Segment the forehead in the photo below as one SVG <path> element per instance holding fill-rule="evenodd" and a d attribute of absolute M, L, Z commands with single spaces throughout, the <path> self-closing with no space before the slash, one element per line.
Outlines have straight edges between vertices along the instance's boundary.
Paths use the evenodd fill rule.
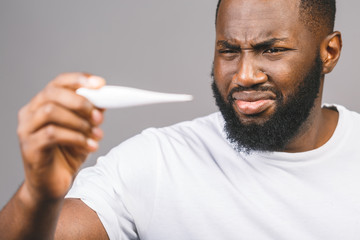
<path fill-rule="evenodd" d="M 299 4 L 298 0 L 222 0 L 219 10 L 216 29 L 217 35 L 219 35 L 226 39 L 237 39 L 242 41 L 253 40 L 270 37 L 292 37 L 283 35 L 293 35 L 303 29 L 302 25 L 299 18 Z"/>

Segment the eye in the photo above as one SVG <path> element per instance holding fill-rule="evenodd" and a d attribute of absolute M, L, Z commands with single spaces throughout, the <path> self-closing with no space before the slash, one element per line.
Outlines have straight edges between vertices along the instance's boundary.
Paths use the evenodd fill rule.
<path fill-rule="evenodd" d="M 235 49 L 219 49 L 218 51 L 219 55 L 222 58 L 227 61 L 232 61 L 238 58 L 240 51 Z"/>
<path fill-rule="evenodd" d="M 287 51 L 287 49 L 285 48 L 277 48 L 273 47 L 275 48 L 270 48 L 264 51 L 264 53 L 268 53 L 273 54 L 279 53 Z"/>
<path fill-rule="evenodd" d="M 238 53 L 238 51 L 229 49 L 225 49 L 223 50 L 219 50 L 219 53 L 224 54 L 233 54 Z"/>

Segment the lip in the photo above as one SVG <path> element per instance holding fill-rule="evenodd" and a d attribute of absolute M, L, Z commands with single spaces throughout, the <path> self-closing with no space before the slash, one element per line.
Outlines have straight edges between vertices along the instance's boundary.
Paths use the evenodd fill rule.
<path fill-rule="evenodd" d="M 239 112 L 246 115 L 254 115 L 263 112 L 269 108 L 274 104 L 276 96 L 274 93 L 266 91 L 266 92 L 244 91 L 239 91 L 241 92 L 237 92 L 232 95 L 235 105 L 236 105 Z"/>

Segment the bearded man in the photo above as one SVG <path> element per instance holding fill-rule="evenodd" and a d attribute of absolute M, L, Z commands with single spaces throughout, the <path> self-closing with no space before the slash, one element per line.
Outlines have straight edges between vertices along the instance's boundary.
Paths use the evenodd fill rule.
<path fill-rule="evenodd" d="M 212 88 L 220 112 L 190 121 L 159 129 L 149 129 L 117 146 L 108 155 L 100 158 L 95 166 L 81 171 L 72 185 L 73 179 L 88 153 L 96 150 L 98 141 L 103 137 L 99 125 L 103 119 L 102 112 L 84 98 L 74 93 L 78 87 L 98 88 L 106 84 L 102 78 L 79 73 L 61 74 L 19 112 L 19 135 L 26 177 L 23 184 L 0 214 L 1 239 L 113 239 L 277 239 L 358 239 L 360 235 L 360 154 L 357 140 L 360 133 L 360 115 L 338 105 L 323 105 L 321 101 L 325 74 L 331 72 L 339 59 L 342 45 L 340 32 L 334 31 L 335 0 L 223 0 L 218 3 L 216 15 L 216 40 L 212 74 L 213 80 Z"/>

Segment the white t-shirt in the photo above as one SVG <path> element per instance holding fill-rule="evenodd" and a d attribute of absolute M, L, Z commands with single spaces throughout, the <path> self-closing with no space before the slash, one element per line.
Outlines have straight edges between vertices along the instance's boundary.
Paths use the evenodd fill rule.
<path fill-rule="evenodd" d="M 336 106 L 339 112 L 339 122 L 334 134 L 326 144 L 316 150 L 299 153 L 255 153 L 248 155 L 236 152 L 224 136 L 223 127 L 223 119 L 220 113 L 215 113 L 205 117 L 159 129 L 149 129 L 117 146 L 104 157 L 99 158 L 95 166 L 82 170 L 77 177 L 72 188 L 67 197 L 81 199 L 97 213 L 111 239 L 176 240 L 201 239 L 288 240 L 345 240 L 360 239 L 360 115 L 341 106 Z"/>

